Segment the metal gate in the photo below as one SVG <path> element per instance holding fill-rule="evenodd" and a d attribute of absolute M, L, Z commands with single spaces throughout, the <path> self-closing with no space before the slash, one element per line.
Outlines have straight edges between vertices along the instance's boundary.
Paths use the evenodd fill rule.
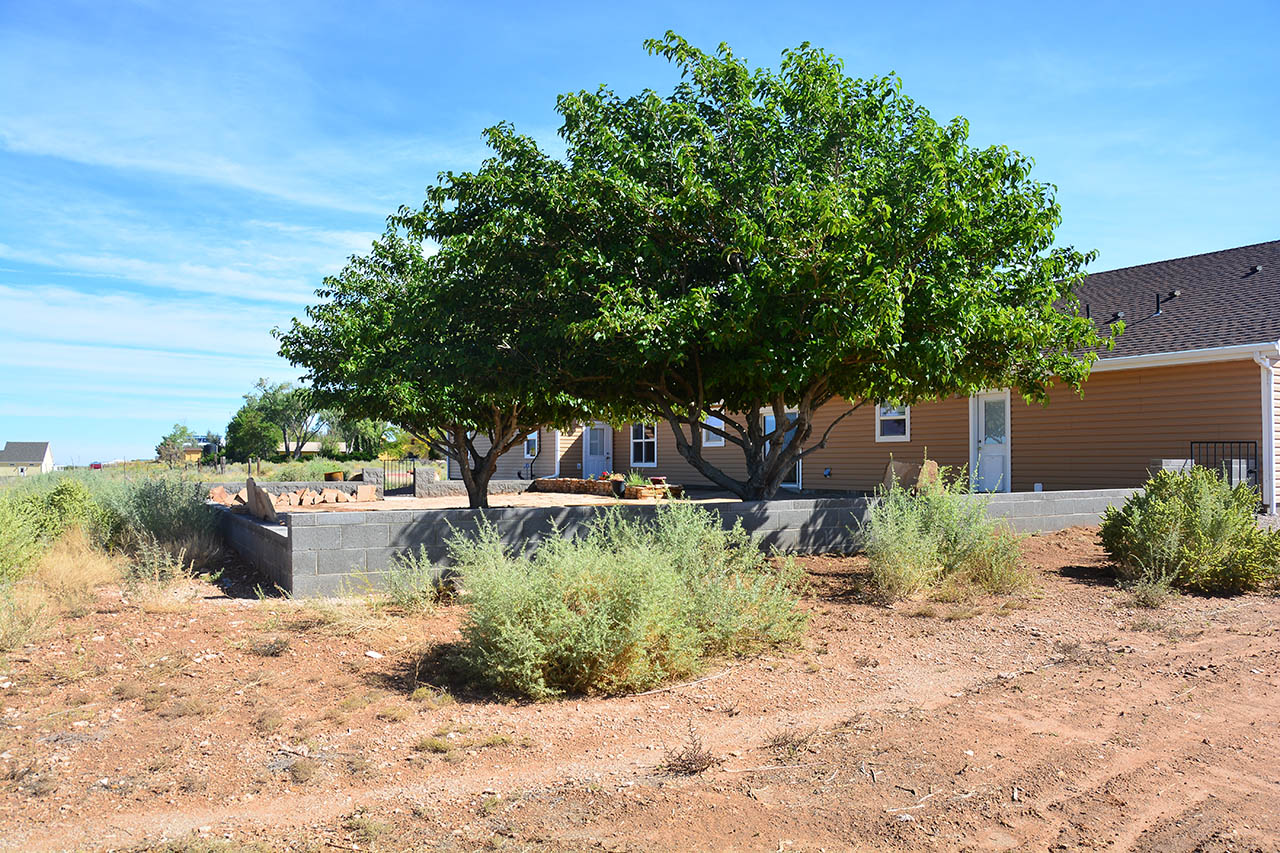
<path fill-rule="evenodd" d="M 1225 477 L 1232 486 L 1244 482 L 1256 488 L 1259 484 L 1258 473 L 1258 443 L 1253 441 L 1192 441 L 1190 445 L 1190 458 L 1193 464 L 1214 470 Z"/>
<path fill-rule="evenodd" d="M 414 475 L 417 460 L 412 458 L 405 459 L 391 459 L 383 460 L 384 495 L 414 495 Z"/>

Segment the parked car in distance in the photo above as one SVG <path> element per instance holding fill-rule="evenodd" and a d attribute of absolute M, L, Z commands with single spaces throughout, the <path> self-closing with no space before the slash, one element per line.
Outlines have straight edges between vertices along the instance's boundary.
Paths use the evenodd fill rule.
<path fill-rule="evenodd" d="M 103 463 L 99 462 L 92 462 L 89 467 L 93 470 L 99 470 L 103 468 Z"/>

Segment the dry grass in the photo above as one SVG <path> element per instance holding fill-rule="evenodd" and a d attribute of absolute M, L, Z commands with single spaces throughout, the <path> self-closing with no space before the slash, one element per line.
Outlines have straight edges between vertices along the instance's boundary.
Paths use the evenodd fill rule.
<path fill-rule="evenodd" d="M 96 548 L 81 528 L 70 529 L 39 561 L 28 581 L 45 592 L 50 602 L 67 615 L 74 617 L 84 616 L 95 602 L 96 588 L 120 580 L 122 569 L 121 560 Z"/>

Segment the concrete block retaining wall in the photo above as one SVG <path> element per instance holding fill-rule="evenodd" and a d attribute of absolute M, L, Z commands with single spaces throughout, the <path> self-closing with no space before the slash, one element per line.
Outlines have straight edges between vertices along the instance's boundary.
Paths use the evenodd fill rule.
<path fill-rule="evenodd" d="M 562 536 L 577 536 L 604 506 L 508 507 L 485 510 L 377 510 L 330 512 L 282 513 L 284 525 L 266 525 L 244 515 L 226 512 L 227 542 L 280 586 L 298 597 L 343 595 L 381 587 L 394 554 L 421 550 L 432 563 L 443 564 L 447 558 L 447 541 L 454 532 L 472 533 L 483 516 L 495 525 L 503 542 L 514 549 L 534 547 L 555 529 Z M 853 553 L 860 548 L 855 529 L 865 517 L 872 500 L 865 498 L 821 498 L 711 504 L 727 527 L 739 522 L 763 546 L 790 553 Z M 1122 504 L 1134 489 L 984 495 L 990 515 L 1005 518 L 1021 532 L 1051 531 L 1078 524 L 1095 524 L 1108 504 Z M 653 518 L 657 504 L 620 505 L 620 510 L 631 518 Z"/>

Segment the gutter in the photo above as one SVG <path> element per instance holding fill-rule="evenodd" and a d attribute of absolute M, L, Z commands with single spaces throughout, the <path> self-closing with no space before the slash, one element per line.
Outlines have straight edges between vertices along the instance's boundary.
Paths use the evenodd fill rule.
<path fill-rule="evenodd" d="M 1220 347 L 1175 351 L 1109 358 L 1100 358 L 1092 365 L 1091 372 L 1101 372 L 1126 369 L 1226 361 L 1264 356 L 1280 359 L 1280 341 L 1263 342 Z"/>
<path fill-rule="evenodd" d="M 1271 515 L 1277 512 L 1277 494 L 1275 450 L 1276 446 L 1275 427 L 1275 370 L 1278 358 L 1274 353 L 1265 354 L 1258 352 L 1252 356 L 1261 369 L 1262 419 L 1263 450 L 1261 463 L 1265 476 L 1262 483 L 1262 500 Z"/>

